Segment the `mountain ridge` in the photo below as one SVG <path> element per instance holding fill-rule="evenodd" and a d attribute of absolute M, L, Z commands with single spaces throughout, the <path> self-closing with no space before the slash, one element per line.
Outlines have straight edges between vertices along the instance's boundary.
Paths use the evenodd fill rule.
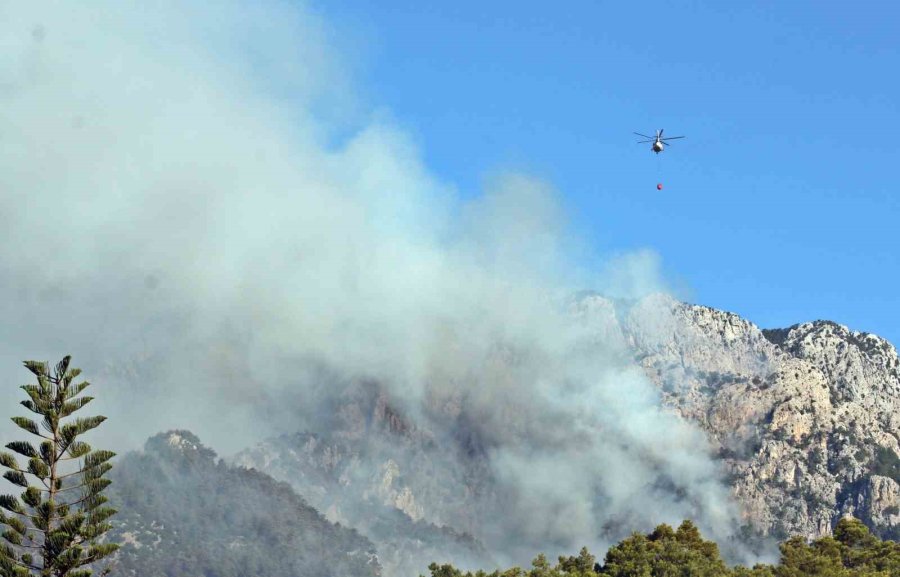
<path fill-rule="evenodd" d="M 895 510 L 900 502 L 900 479 L 873 474 L 879 455 L 894 454 L 893 460 L 900 451 L 900 360 L 895 347 L 885 339 L 830 321 L 801 322 L 785 329 L 762 329 L 733 313 L 669 300 L 662 307 L 683 331 L 698 331 L 707 344 L 692 351 L 687 339 L 672 336 L 656 342 L 633 342 L 645 356 L 639 362 L 663 392 L 665 402 L 676 408 L 686 417 L 700 425 L 721 451 L 729 446 L 725 439 L 743 427 L 760 434 L 750 455 L 726 454 L 722 457 L 732 476 L 735 495 L 744 508 L 745 518 L 763 533 L 781 537 L 794 532 L 811 538 L 825 535 L 843 514 L 856 514 L 881 536 L 895 536 L 900 519 Z M 681 388 L 674 394 L 667 394 L 665 384 L 678 380 Z M 719 350 L 715 358 L 702 353 Z M 755 480 L 767 481 L 758 487 Z"/>
<path fill-rule="evenodd" d="M 108 491 L 110 503 L 120 511 L 113 519 L 110 539 L 123 544 L 116 557 L 116 574 L 146 577 L 198 574 L 232 577 L 259 575 L 290 577 L 294 575 L 380 577 L 381 569 L 373 544 L 355 530 L 329 522 L 286 484 L 260 472 L 228 466 L 192 433 L 185 430 L 173 430 L 153 436 L 147 442 L 143 451 L 133 451 L 122 456 L 111 472 L 112 483 Z"/>
<path fill-rule="evenodd" d="M 900 384 L 896 349 L 884 339 L 829 321 L 802 322 L 783 329 L 763 329 L 734 313 L 677 301 L 665 295 L 652 295 L 631 303 L 586 293 L 574 300 L 570 311 L 606 339 L 623 343 L 619 353 L 631 357 L 658 389 L 663 405 L 703 430 L 725 474 L 747 530 L 761 538 L 783 538 L 792 533 L 814 538 L 827 534 L 842 515 L 857 514 L 880 536 L 896 537 L 900 523 L 900 478 L 886 475 L 900 450 Z M 314 504 L 334 516 L 363 502 L 400 512 L 411 520 L 462 532 L 477 543 L 482 500 L 492 498 L 491 468 L 461 441 L 445 455 L 434 456 L 434 440 L 414 420 L 395 410 L 387 392 L 371 382 L 365 396 L 350 388 L 340 411 L 344 422 L 330 435 L 318 436 L 319 457 L 300 451 L 298 443 L 282 436 L 236 455 L 235 463 L 255 466 L 291 483 L 301 494 L 310 494 Z M 431 471 L 430 477 L 444 472 L 456 479 L 439 484 L 417 472 L 420 467 Z M 366 469 L 394 471 L 388 476 L 354 474 Z M 387 456 L 400 443 L 415 456 L 406 459 L 403 450 Z"/>

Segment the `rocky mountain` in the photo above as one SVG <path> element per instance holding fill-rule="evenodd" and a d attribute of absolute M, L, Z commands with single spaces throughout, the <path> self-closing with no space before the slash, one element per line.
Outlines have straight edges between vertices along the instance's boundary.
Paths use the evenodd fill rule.
<path fill-rule="evenodd" d="M 356 528 L 376 543 L 379 560 L 388 575 L 418 575 L 433 561 L 489 566 L 495 564 L 484 545 L 471 535 L 480 520 L 480 510 L 473 505 L 490 483 L 483 461 L 459 454 L 438 441 L 432 433 L 414 426 L 390 407 L 385 392 L 373 383 L 365 382 L 348 388 L 343 394 L 333 415 L 323 423 L 321 432 L 309 432 L 281 437 L 240 453 L 234 461 L 237 465 L 263 470 L 277 478 L 286 480 L 331 521 Z"/>
<path fill-rule="evenodd" d="M 704 430 L 717 461 L 725 469 L 744 524 L 744 535 L 781 538 L 794 533 L 814 538 L 828 533 L 843 514 L 855 514 L 882 537 L 897 538 L 900 531 L 900 364 L 895 347 L 883 339 L 823 320 L 783 329 L 763 330 L 736 315 L 655 295 L 628 304 L 593 295 L 581 295 L 572 308 L 572 314 L 592 324 L 595 335 L 607 342 L 623 343 L 621 351 L 653 381 L 665 407 Z M 451 439 L 412 415 L 403 415 L 384 389 L 373 382 L 349 385 L 317 430 L 274 439 L 236 455 L 236 464 L 261 470 L 289 483 L 330 520 L 354 527 L 375 542 L 386 575 L 414 574 L 432 561 L 452 561 L 458 565 L 493 566 L 481 541 L 486 519 L 504 510 L 484 448 L 460 426 Z M 443 405 L 440 410 L 461 419 L 458 408 Z"/>
<path fill-rule="evenodd" d="M 827 321 L 808 322 L 785 329 L 763 330 L 733 314 L 655 296 L 634 307 L 620 324 L 641 365 L 663 393 L 664 400 L 686 418 L 702 426 L 730 472 L 733 491 L 749 524 L 759 532 L 781 538 L 789 534 L 801 534 L 811 538 L 826 535 L 843 514 L 854 514 L 882 537 L 900 537 L 900 364 L 896 350 L 887 340 Z"/>
<path fill-rule="evenodd" d="M 329 522 L 286 485 L 262 473 L 226 465 L 194 435 L 186 431 L 172 431 L 150 438 L 143 452 L 128 453 L 120 459 L 109 475 L 113 482 L 108 490 L 111 504 L 118 509 L 111 538 L 123 545 L 117 555 L 115 574 L 124 576 L 163 577 L 178 575 L 204 575 L 210 577 L 294 577 L 298 575 L 376 577 L 382 573 L 373 544 L 354 530 Z"/>

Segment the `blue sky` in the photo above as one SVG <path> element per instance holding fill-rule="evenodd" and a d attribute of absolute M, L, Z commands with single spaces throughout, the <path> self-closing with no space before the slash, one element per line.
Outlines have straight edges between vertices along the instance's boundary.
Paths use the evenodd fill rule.
<path fill-rule="evenodd" d="M 523 170 L 550 180 L 558 189 L 577 228 L 601 254 L 649 247 L 659 253 L 669 280 L 691 301 L 736 312 L 766 328 L 826 318 L 900 342 L 900 311 L 895 287 L 900 277 L 896 162 L 900 150 L 898 6 L 891 2 L 598 2 L 470 1 L 440 2 L 332 0 L 312 4 L 332 26 L 336 40 L 353 59 L 362 93 L 414 135 L 430 170 L 466 195 L 476 195 L 483 179 L 502 169 Z M 651 133 L 657 128 L 688 136 L 657 159 L 631 136 L 632 131 Z"/>

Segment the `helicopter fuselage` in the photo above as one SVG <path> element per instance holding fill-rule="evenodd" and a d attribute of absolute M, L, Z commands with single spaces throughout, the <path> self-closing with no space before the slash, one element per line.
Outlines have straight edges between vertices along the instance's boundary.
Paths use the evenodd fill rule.
<path fill-rule="evenodd" d="M 634 134 L 645 139 L 638 142 L 640 144 L 651 143 L 651 151 L 657 154 L 664 151 L 666 145 L 671 144 L 667 140 L 680 139 L 685 137 L 683 136 L 673 136 L 663 137 L 663 128 L 656 131 L 655 137 L 635 132 Z"/>

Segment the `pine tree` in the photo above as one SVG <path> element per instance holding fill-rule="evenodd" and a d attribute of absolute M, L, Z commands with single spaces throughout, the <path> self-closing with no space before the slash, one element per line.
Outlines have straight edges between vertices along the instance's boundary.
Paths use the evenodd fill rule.
<path fill-rule="evenodd" d="M 101 541 L 111 526 L 107 520 L 117 511 L 105 505 L 107 499 L 101 493 L 111 482 L 103 476 L 112 468 L 109 461 L 114 455 L 112 451 L 96 450 L 77 438 L 101 424 L 107 418 L 99 416 L 66 420 L 93 399 L 79 395 L 89 386 L 88 382 L 72 383 L 81 371 L 70 367 L 70 355 L 56 365 L 52 375 L 48 363 L 27 361 L 23 364 L 37 379 L 37 384 L 22 385 L 29 398 L 20 404 L 43 418 L 41 426 L 27 417 L 12 417 L 13 422 L 26 431 L 40 438 L 38 446 L 26 441 L 8 443 L 5 447 L 28 460 L 23 467 L 12 453 L 0 451 L 0 463 L 7 469 L 3 478 L 25 489 L 21 496 L 0 495 L 0 522 L 6 526 L 0 542 L 0 577 L 90 577 L 93 573 L 90 567 L 118 550 L 118 545 Z M 105 576 L 109 571 L 108 566 L 100 573 Z"/>

